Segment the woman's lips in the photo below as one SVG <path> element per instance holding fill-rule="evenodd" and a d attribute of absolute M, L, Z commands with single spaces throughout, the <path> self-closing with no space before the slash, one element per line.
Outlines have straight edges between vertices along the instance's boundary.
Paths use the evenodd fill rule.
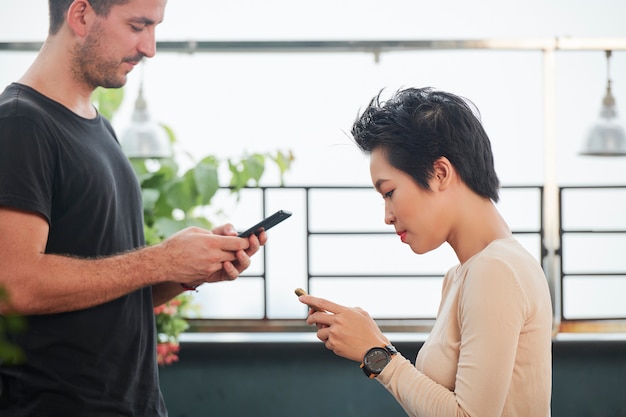
<path fill-rule="evenodd" d="M 404 243 L 405 241 L 406 236 L 407 232 L 405 231 L 401 232 L 396 233 L 400 236 L 401 241 Z"/>

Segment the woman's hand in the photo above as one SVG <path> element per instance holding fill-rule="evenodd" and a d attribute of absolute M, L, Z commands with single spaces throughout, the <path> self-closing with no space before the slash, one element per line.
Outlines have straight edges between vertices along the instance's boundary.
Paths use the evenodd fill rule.
<path fill-rule="evenodd" d="M 382 333 L 378 326 L 366 311 L 358 307 L 347 307 L 319 298 L 308 295 L 301 295 L 298 300 L 311 308 L 307 321 L 308 325 L 317 325 L 317 336 L 325 345 L 329 349 L 339 356 L 356 361 L 361 362 L 366 352 L 372 347 L 389 345 L 389 341 Z"/>

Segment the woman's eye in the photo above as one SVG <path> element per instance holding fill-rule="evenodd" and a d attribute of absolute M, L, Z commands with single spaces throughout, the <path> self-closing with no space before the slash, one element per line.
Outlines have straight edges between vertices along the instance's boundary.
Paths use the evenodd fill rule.
<path fill-rule="evenodd" d="M 393 194 L 393 190 L 391 190 L 383 194 L 383 197 L 384 199 L 391 198 L 392 194 Z"/>

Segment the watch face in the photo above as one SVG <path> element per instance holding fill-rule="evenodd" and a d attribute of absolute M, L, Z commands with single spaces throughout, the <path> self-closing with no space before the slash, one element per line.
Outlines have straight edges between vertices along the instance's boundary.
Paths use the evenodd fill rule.
<path fill-rule="evenodd" d="M 364 363 L 371 372 L 376 373 L 380 373 L 389 362 L 390 356 L 388 352 L 383 348 L 377 348 L 373 349 L 366 355 Z"/>

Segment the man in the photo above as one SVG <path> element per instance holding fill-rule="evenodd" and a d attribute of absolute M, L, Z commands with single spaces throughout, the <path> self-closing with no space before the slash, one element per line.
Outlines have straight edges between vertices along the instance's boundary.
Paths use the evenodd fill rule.
<path fill-rule="evenodd" d="M 0 365 L 0 416 L 167 416 L 159 387 L 153 307 L 201 283 L 235 279 L 250 263 L 250 258 L 266 240 L 265 232 L 247 239 L 239 238 L 231 225 L 221 226 L 211 232 L 196 228 L 186 229 L 155 246 L 145 248 L 140 187 L 110 125 L 92 106 L 90 98 L 95 87 L 117 88 L 124 85 L 128 74 L 142 59 L 156 54 L 155 28 L 163 19 L 166 0 L 50 0 L 50 32 L 34 63 L 17 83 L 10 84 L 0 96 L 0 285 L 9 292 L 10 301 L 0 306 L 0 313 L 16 313 L 27 317 L 27 330 L 13 340 L 26 355 L 26 361 L 18 366 Z"/>

